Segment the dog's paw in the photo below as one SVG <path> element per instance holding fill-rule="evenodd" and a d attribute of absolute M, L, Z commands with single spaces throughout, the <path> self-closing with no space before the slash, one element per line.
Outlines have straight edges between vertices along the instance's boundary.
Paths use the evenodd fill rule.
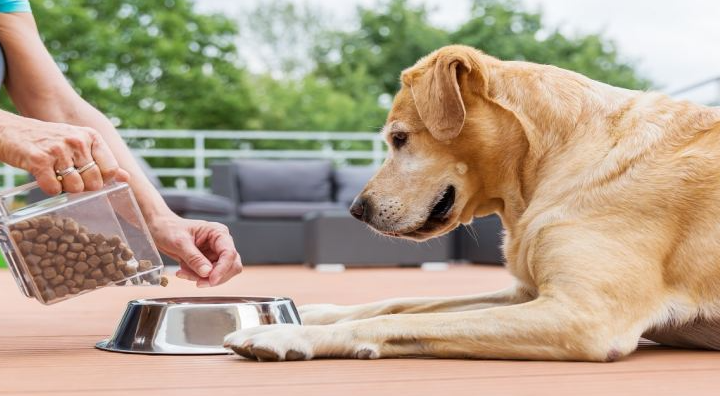
<path fill-rule="evenodd" d="M 233 332 L 225 337 L 224 346 L 231 349 L 237 354 L 246 358 L 261 361 L 283 361 L 308 360 L 313 358 L 313 349 L 311 343 L 304 336 L 302 326 L 285 324 L 276 324 L 274 325 L 265 325 Z"/>
<path fill-rule="evenodd" d="M 304 326 L 281 324 L 265 325 L 234 332 L 225 337 L 224 346 L 232 350 L 239 355 L 249 359 L 261 361 L 282 361 L 309 360 L 315 358 L 341 358 L 374 359 L 380 358 L 380 350 L 378 342 L 360 342 L 354 337 L 353 325 Z"/>
<path fill-rule="evenodd" d="M 352 313 L 350 307 L 331 304 L 309 304 L 298 307 L 298 312 L 304 325 L 324 325 L 342 322 L 348 320 L 352 320 Z"/>

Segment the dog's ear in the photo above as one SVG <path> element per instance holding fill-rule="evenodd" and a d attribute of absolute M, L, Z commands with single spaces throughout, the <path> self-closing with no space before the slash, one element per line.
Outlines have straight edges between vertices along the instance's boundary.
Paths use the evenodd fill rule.
<path fill-rule="evenodd" d="M 472 70 L 470 62 L 463 53 L 456 52 L 442 53 L 437 54 L 434 67 L 428 68 L 423 74 L 415 76 L 408 75 L 406 81 L 410 87 L 416 107 L 421 119 L 431 134 L 438 140 L 448 140 L 458 136 L 464 124 L 466 113 L 460 87 L 460 79 L 462 74 L 468 75 Z"/>

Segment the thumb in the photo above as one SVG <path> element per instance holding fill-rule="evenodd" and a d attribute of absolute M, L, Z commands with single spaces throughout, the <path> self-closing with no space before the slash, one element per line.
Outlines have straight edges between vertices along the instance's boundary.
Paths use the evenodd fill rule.
<path fill-rule="evenodd" d="M 199 277 L 205 278 L 209 275 L 213 268 L 210 262 L 199 250 L 194 244 L 192 240 L 186 240 L 178 247 L 177 256 L 179 256 L 181 261 L 190 269 L 196 273 Z"/>

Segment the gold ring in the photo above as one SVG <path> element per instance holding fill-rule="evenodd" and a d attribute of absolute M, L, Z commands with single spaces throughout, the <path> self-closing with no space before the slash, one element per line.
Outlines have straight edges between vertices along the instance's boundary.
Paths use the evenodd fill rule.
<path fill-rule="evenodd" d="M 87 164 L 79 168 L 77 168 L 78 173 L 81 174 L 94 166 L 96 166 L 96 162 L 94 161 L 92 161 Z"/>

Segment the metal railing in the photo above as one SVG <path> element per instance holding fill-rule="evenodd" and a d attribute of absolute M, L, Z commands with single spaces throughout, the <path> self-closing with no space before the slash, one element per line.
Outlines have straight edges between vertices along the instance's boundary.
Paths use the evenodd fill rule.
<path fill-rule="evenodd" d="M 207 178 L 211 176 L 211 172 L 207 165 L 214 160 L 250 158 L 285 159 L 329 159 L 338 163 L 359 162 L 379 165 L 385 157 L 385 149 L 380 134 L 369 132 L 312 132 L 260 131 L 218 131 L 196 130 L 143 130 L 130 129 L 119 131 L 135 154 L 152 162 L 152 158 L 184 158 L 191 166 L 171 167 L 153 167 L 154 174 L 162 178 L 175 178 L 175 187 L 183 187 L 183 180 L 192 179 L 193 189 L 201 190 L 205 188 Z M 2 165 L 3 189 L 15 186 L 20 176 L 25 176 L 27 172 L 9 166 Z M 266 146 L 268 142 L 282 142 L 282 149 L 258 148 L 255 146 Z M 217 146 L 227 146 L 229 141 L 236 148 L 213 148 Z M 223 141 L 224 144 L 213 144 L 213 142 Z M 174 144 L 183 147 L 168 147 Z"/>
<path fill-rule="evenodd" d="M 705 104 L 715 106 L 720 106 L 720 76 L 716 76 L 690 85 L 680 89 L 670 92 L 670 96 L 675 96 L 684 95 L 691 92 L 701 89 L 713 86 L 715 87 L 714 99 Z"/>

